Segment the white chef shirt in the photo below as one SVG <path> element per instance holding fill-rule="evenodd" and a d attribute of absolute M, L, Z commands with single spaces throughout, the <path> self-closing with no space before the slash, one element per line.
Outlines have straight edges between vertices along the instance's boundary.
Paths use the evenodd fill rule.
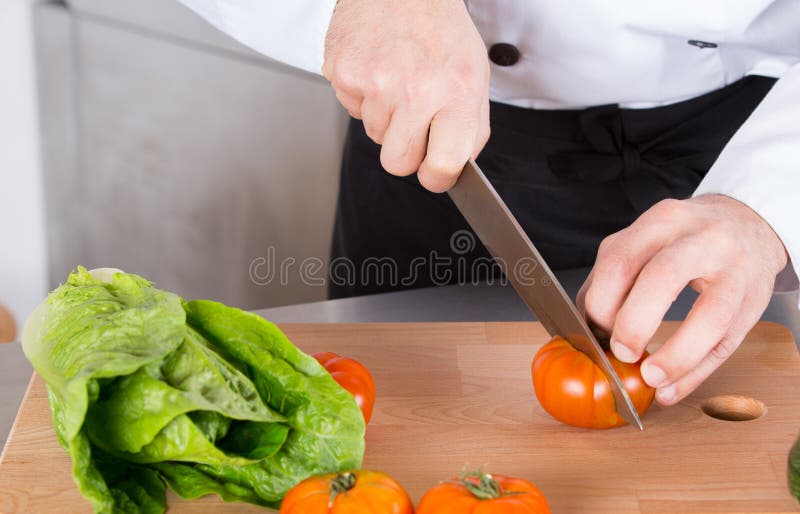
<path fill-rule="evenodd" d="M 780 78 L 773 89 L 729 142 L 694 194 L 721 193 L 742 201 L 764 218 L 781 238 L 793 262 L 800 262 L 800 216 L 792 212 L 800 190 L 800 0 L 673 0 L 669 1 L 611 0 L 466 0 L 468 11 L 488 47 L 501 42 L 513 44 L 522 53 L 518 62 L 511 66 L 492 65 L 490 95 L 492 100 L 518 106 L 543 109 L 578 108 L 612 103 L 633 109 L 671 104 L 716 90 L 749 74 Z M 314 73 L 320 73 L 323 61 L 324 39 L 336 0 L 180 0 L 221 30 L 267 56 Z M 797 287 L 796 275 L 789 266 L 780 281 L 783 289 Z"/>

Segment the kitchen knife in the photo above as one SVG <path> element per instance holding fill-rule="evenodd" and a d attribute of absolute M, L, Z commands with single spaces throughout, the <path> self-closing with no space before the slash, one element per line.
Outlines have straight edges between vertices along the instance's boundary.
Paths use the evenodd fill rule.
<path fill-rule="evenodd" d="M 630 424 L 644 430 L 640 418 L 618 376 L 587 324 L 550 269 L 494 188 L 474 161 L 470 159 L 466 164 L 456 184 L 449 191 L 449 195 L 474 231 L 501 268 L 518 294 L 550 334 L 563 336 L 576 348 L 586 354 L 604 373 L 609 381 L 614 398 L 617 412 Z"/>

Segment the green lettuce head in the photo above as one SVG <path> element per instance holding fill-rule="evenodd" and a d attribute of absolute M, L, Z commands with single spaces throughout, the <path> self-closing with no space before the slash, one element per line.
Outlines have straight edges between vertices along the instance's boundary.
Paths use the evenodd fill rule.
<path fill-rule="evenodd" d="M 310 475 L 360 467 L 364 449 L 364 420 L 353 398 L 311 357 L 298 350 L 276 326 L 258 316 L 211 301 L 183 301 L 177 295 L 157 289 L 140 276 L 107 269 L 88 271 L 80 267 L 30 315 L 23 333 L 23 351 L 46 383 L 58 441 L 72 457 L 74 478 L 82 494 L 93 503 L 96 513 L 162 513 L 166 511 L 165 484 L 187 499 L 215 493 L 227 501 L 243 501 L 276 508 L 289 488 Z"/>

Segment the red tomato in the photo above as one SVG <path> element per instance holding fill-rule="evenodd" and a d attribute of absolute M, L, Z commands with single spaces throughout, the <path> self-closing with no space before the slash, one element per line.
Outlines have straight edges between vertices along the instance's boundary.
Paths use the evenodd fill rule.
<path fill-rule="evenodd" d="M 532 363 L 532 375 L 534 388 L 540 405 L 557 420 L 570 425 L 587 428 L 611 428 L 625 425 L 625 420 L 615 411 L 615 403 L 607 377 L 586 355 L 573 347 L 568 341 L 561 337 L 555 337 L 537 352 Z M 643 416 L 653 401 L 655 390 L 645 383 L 640 372 L 640 366 L 647 353 L 636 363 L 624 363 L 616 359 L 611 352 L 607 350 L 606 354 L 621 380 L 639 414 Z"/>
<path fill-rule="evenodd" d="M 479 471 L 436 485 L 427 491 L 418 505 L 417 514 L 549 514 L 550 510 L 545 498 L 539 489 L 527 480 L 497 475 L 490 475 Z"/>
<path fill-rule="evenodd" d="M 324 366 L 327 362 L 335 358 L 341 357 L 337 354 L 332 352 L 320 352 L 313 355 L 318 362 Z"/>
<path fill-rule="evenodd" d="M 359 362 L 353 359 L 340 356 L 331 352 L 321 352 L 313 355 L 340 385 L 353 395 L 364 417 L 365 423 L 369 423 L 376 397 L 376 390 L 374 381 L 368 369 Z"/>
<path fill-rule="evenodd" d="M 364 470 L 333 473 L 309 478 L 299 483 L 286 494 L 281 505 L 279 514 L 414 514 L 413 504 L 407 493 L 399 483 L 384 473 Z"/>

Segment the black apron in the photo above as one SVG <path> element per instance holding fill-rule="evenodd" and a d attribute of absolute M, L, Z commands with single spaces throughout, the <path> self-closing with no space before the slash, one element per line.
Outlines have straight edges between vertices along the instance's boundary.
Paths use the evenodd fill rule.
<path fill-rule="evenodd" d="M 591 266 L 602 238 L 624 228 L 655 203 L 666 198 L 689 198 L 725 145 L 773 86 L 776 79 L 752 76 L 700 97 L 675 104 L 649 109 L 621 109 L 614 105 L 563 111 L 525 109 L 498 103 L 491 103 L 491 138 L 477 160 L 480 166 L 553 270 Z M 329 272 L 329 297 L 338 298 L 393 290 L 459 283 L 474 283 L 498 276 L 499 270 L 490 265 L 487 253 L 447 195 L 427 192 L 414 176 L 399 178 L 384 172 L 379 161 L 380 147 L 368 138 L 360 121 L 351 119 L 344 150 Z"/>

